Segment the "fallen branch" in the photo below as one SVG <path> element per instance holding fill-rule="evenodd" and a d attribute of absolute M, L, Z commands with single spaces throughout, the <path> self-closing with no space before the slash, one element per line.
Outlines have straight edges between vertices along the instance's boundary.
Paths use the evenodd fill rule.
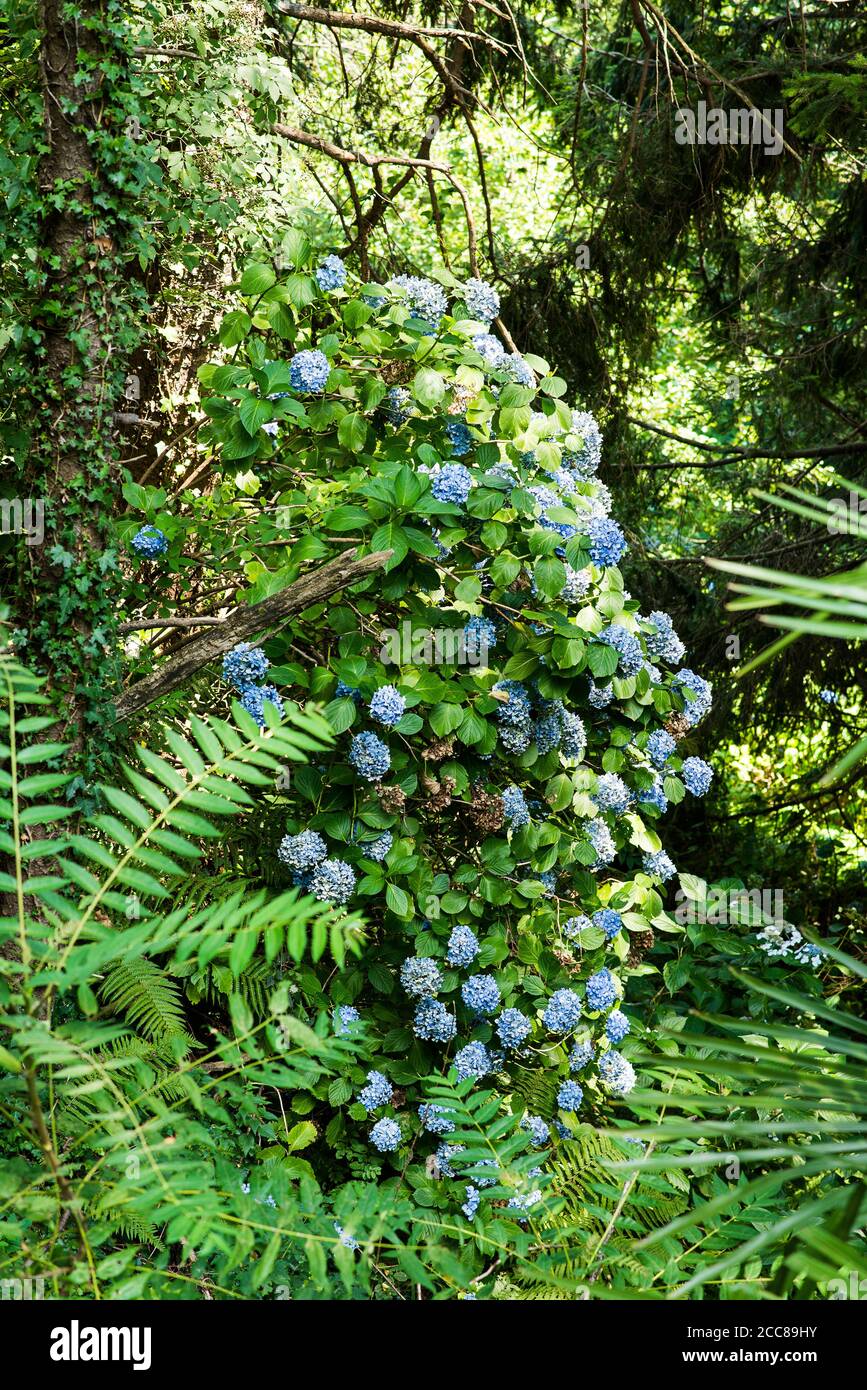
<path fill-rule="evenodd" d="M 226 653 L 237 643 L 262 633 L 296 614 L 382 568 L 391 557 L 392 551 L 376 552 L 358 559 L 353 549 L 322 567 L 303 576 L 283 590 L 256 603 L 241 607 L 218 627 L 192 639 L 169 661 L 128 689 L 116 703 L 117 721 L 122 720 L 179 687 L 201 668 Z"/>

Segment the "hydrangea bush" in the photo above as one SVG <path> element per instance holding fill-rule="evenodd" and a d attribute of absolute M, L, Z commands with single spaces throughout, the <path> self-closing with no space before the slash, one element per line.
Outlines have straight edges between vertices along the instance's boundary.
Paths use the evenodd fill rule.
<path fill-rule="evenodd" d="M 539 356 L 517 354 L 497 331 L 498 296 L 482 282 L 400 276 L 388 284 L 360 284 L 335 255 L 319 260 L 300 234 L 285 242 L 282 271 L 263 264 L 248 268 L 220 334 L 225 359 L 200 369 L 207 423 L 201 437 L 227 478 L 240 471 L 258 481 L 257 503 L 284 524 L 290 557 L 275 583 L 347 550 L 392 552 L 382 572 L 303 614 L 262 649 L 245 646 L 226 657 L 223 673 L 267 721 L 284 700 L 319 700 L 338 735 L 333 756 L 303 770 L 274 796 L 275 871 L 320 899 L 364 911 L 370 929 L 361 961 L 340 973 L 305 969 L 296 984 L 309 1017 L 364 1039 L 366 1064 L 312 1096 L 310 1112 L 338 1156 L 366 1149 L 369 1163 L 390 1166 L 420 1188 L 438 1174 L 441 1193 L 473 1222 L 491 1197 L 442 1137 L 454 1129 L 446 1108 L 430 1102 L 427 1079 L 439 1075 L 490 1085 L 540 1148 L 563 1143 L 636 1082 L 629 1055 L 643 1029 L 628 1000 L 629 974 L 643 968 L 633 947 L 654 926 L 677 930 L 664 908 L 665 884 L 678 873 L 658 835 L 667 804 L 707 792 L 712 770 L 690 750 L 695 728 L 710 707 L 711 687 L 684 664 L 685 651 L 666 613 L 643 614 L 617 568 L 628 547 L 601 479 L 602 435 L 592 415 L 565 402 L 565 384 Z M 535 1201 L 537 1166 L 509 1207 L 521 1221 Z"/>

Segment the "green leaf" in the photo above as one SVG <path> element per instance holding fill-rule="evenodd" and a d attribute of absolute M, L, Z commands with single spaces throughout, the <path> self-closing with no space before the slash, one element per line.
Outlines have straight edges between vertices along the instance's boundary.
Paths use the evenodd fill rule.
<path fill-rule="evenodd" d="M 228 313 L 222 320 L 219 331 L 219 340 L 223 346 L 230 347 L 237 345 L 244 339 L 249 332 L 252 325 L 250 317 L 242 311 L 236 310 Z"/>
<path fill-rule="evenodd" d="M 364 415 L 357 413 L 351 413 L 342 418 L 338 427 L 338 438 L 341 445 L 345 448 L 355 453 L 360 453 L 364 448 L 367 437 L 368 423 Z"/>
<path fill-rule="evenodd" d="M 241 294 L 248 296 L 259 296 L 272 287 L 276 282 L 276 276 L 273 270 L 269 265 L 262 263 L 253 263 L 246 268 L 242 275 L 239 287 Z"/>

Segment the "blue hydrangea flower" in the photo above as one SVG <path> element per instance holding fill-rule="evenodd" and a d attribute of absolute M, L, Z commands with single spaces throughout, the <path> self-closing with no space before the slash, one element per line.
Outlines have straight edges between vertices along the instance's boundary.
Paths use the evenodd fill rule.
<path fill-rule="evenodd" d="M 609 684 L 603 687 L 597 687 L 595 683 L 591 678 L 588 696 L 588 703 L 595 709 L 604 709 L 611 703 L 614 698 L 613 686 Z"/>
<path fill-rule="evenodd" d="M 583 722 L 579 716 L 573 712 L 564 710 L 561 716 L 561 730 L 560 751 L 563 756 L 570 759 L 582 759 L 586 748 L 586 731 Z"/>
<path fill-rule="evenodd" d="M 270 663 L 262 648 L 252 646 L 248 643 L 242 641 L 224 656 L 222 666 L 223 678 L 232 684 L 241 692 L 263 678 L 268 670 Z"/>
<path fill-rule="evenodd" d="M 674 690 L 688 690 L 694 698 L 684 697 L 684 706 L 683 715 L 690 727 L 695 727 L 712 708 L 712 685 L 688 668 L 681 668 L 675 675 Z"/>
<path fill-rule="evenodd" d="M 526 1114 L 520 1122 L 520 1128 L 526 1131 L 530 1134 L 533 1147 L 542 1147 L 550 1141 L 550 1129 L 547 1123 L 539 1116 Z"/>
<path fill-rule="evenodd" d="M 336 254 L 329 254 L 315 271 L 315 278 L 320 289 L 324 292 L 342 288 L 346 281 L 348 272 L 344 262 Z"/>
<path fill-rule="evenodd" d="M 590 918 L 582 913 L 568 919 L 563 926 L 563 935 L 570 940 L 578 940 L 582 932 L 592 926 Z"/>
<path fill-rule="evenodd" d="M 501 1043 L 506 1049 L 514 1050 L 521 1046 L 529 1035 L 532 1027 L 531 1020 L 514 1008 L 508 1008 L 501 1013 L 496 1023 L 496 1029 Z"/>
<path fill-rule="evenodd" d="M 619 525 L 608 518 L 591 518 L 586 524 L 586 532 L 590 539 L 590 556 L 593 563 L 601 568 L 618 564 L 627 549 L 627 544 Z"/>
<path fill-rule="evenodd" d="M 662 778 L 656 775 L 652 787 L 642 790 L 639 794 L 639 802 L 656 807 L 660 812 L 665 813 L 668 808 L 668 800 L 665 795 Z"/>
<path fill-rule="evenodd" d="M 586 1040 L 575 1044 L 571 1051 L 568 1059 L 570 1070 L 574 1072 L 579 1072 L 585 1069 L 593 1059 L 595 1052 L 593 1045 Z"/>
<path fill-rule="evenodd" d="M 451 445 L 451 453 L 458 457 L 462 457 L 471 449 L 473 441 L 471 433 L 463 421 L 453 420 L 446 425 L 446 432 Z"/>
<path fill-rule="evenodd" d="M 325 859 L 314 870 L 309 888 L 311 895 L 321 901 L 330 902 L 340 906 L 345 905 L 355 890 L 356 876 L 350 865 L 338 859 Z"/>
<path fill-rule="evenodd" d="M 676 741 L 669 732 L 664 729 L 657 729 L 649 736 L 645 750 L 653 766 L 660 770 L 664 768 L 668 759 L 676 750 Z"/>
<path fill-rule="evenodd" d="M 562 728 L 559 710 L 553 709 L 544 713 L 533 725 L 533 731 L 539 754 L 543 756 L 547 753 L 559 747 L 562 735 Z"/>
<path fill-rule="evenodd" d="M 389 1118 L 382 1118 L 372 1128 L 370 1132 L 370 1140 L 380 1152 L 390 1152 L 396 1150 L 400 1145 L 402 1136 L 398 1122 Z"/>
<path fill-rule="evenodd" d="M 623 924 L 621 914 L 611 908 L 603 908 L 594 913 L 592 919 L 594 925 L 603 931 L 607 939 L 612 940 L 621 930 Z"/>
<path fill-rule="evenodd" d="M 166 552 L 168 548 L 168 539 L 160 529 L 152 525 L 145 525 L 133 537 L 131 541 L 132 549 L 140 556 L 151 559 Z"/>
<path fill-rule="evenodd" d="M 596 869 L 608 866 L 616 857 L 616 846 L 610 830 L 604 820 L 597 818 L 589 822 L 586 828 L 586 832 L 597 856 L 591 868 Z"/>
<path fill-rule="evenodd" d="M 606 1035 L 612 1043 L 617 1044 L 623 1041 L 630 1031 L 630 1022 L 627 1016 L 617 1008 L 608 1015 L 605 1027 Z"/>
<path fill-rule="evenodd" d="M 393 1095 L 393 1087 L 384 1074 L 376 1070 L 370 1070 L 367 1075 L 367 1085 L 359 1092 L 358 1100 L 364 1107 L 369 1112 L 391 1103 Z"/>
<path fill-rule="evenodd" d="M 431 487 L 433 495 L 440 502 L 461 506 L 465 504 L 472 486 L 472 475 L 466 467 L 460 464 L 446 464 L 434 475 Z"/>
<path fill-rule="evenodd" d="M 451 1160 L 459 1154 L 465 1151 L 465 1145 L 452 1145 L 443 1143 L 438 1146 L 435 1156 L 440 1175 L 449 1178 L 453 1178 L 457 1175 L 451 1165 Z"/>
<path fill-rule="evenodd" d="M 443 982 L 440 970 L 435 961 L 428 957 L 407 957 L 401 966 L 400 977 L 402 986 L 411 997 L 418 998 L 436 995 L 442 986 Z"/>
<path fill-rule="evenodd" d="M 514 381 L 523 386 L 533 388 L 536 384 L 534 373 L 528 364 L 520 353 L 516 352 L 505 355 L 503 365 Z"/>
<path fill-rule="evenodd" d="M 294 391 L 312 394 L 318 394 L 324 391 L 330 371 L 330 365 L 324 353 L 317 349 L 297 351 L 290 360 L 290 383 Z"/>
<path fill-rule="evenodd" d="M 362 844 L 362 850 L 366 857 L 376 862 L 383 862 L 393 846 L 393 836 L 390 831 L 386 831 L 375 840 Z"/>
<path fill-rule="evenodd" d="M 553 490 L 543 485 L 534 485 L 527 489 L 540 508 L 541 514 L 538 520 L 540 525 L 546 529 L 554 530 L 564 539 L 570 539 L 576 532 L 576 528 L 568 523 L 555 520 L 549 515 L 550 511 L 563 505 L 562 501 Z"/>
<path fill-rule="evenodd" d="M 571 1112 L 577 1112 L 583 1100 L 583 1089 L 578 1083 L 571 1080 L 565 1080 L 559 1088 L 557 1099 L 558 1107 L 563 1110 Z"/>
<path fill-rule="evenodd" d="M 297 835 L 288 835 L 283 837 L 277 851 L 277 857 L 291 869 L 302 871 L 313 868 L 327 856 L 327 845 L 319 834 L 310 830 L 306 830 Z"/>
<path fill-rule="evenodd" d="M 624 812 L 628 809 L 632 799 L 631 794 L 625 783 L 616 773 L 605 773 L 599 777 L 597 787 L 593 794 L 593 798 L 601 811 L 609 811 L 619 814 Z"/>
<path fill-rule="evenodd" d="M 484 360 L 491 369 L 496 370 L 501 369 L 506 359 L 506 352 L 499 339 L 494 335 L 489 333 L 475 335 L 472 340 L 472 345 L 475 350 Z"/>
<path fill-rule="evenodd" d="M 620 1054 L 612 1049 L 601 1055 L 598 1064 L 600 1079 L 607 1089 L 614 1094 L 625 1096 L 634 1088 L 636 1081 L 635 1073 L 630 1063 Z"/>
<path fill-rule="evenodd" d="M 449 964 L 458 967 L 465 967 L 470 965 L 475 958 L 479 951 L 479 942 L 474 932 L 467 925 L 457 925 L 453 929 L 449 938 L 446 958 Z"/>
<path fill-rule="evenodd" d="M 653 625 L 654 631 L 646 636 L 647 651 L 651 657 L 675 665 L 682 659 L 685 653 L 685 647 L 675 631 L 671 617 L 665 612 L 657 610 L 651 612 L 647 621 Z"/>
<path fill-rule="evenodd" d="M 507 1204 L 506 1210 L 514 1215 L 520 1224 L 526 1223 L 528 1210 L 542 1199 L 542 1191 L 537 1188 L 524 1195 L 518 1194 L 512 1196 Z"/>
<path fill-rule="evenodd" d="M 425 1129 L 430 1133 L 437 1135 L 443 1135 L 454 1132 L 455 1122 L 449 1117 L 451 1112 L 441 1105 L 432 1103 L 423 1103 L 418 1106 L 418 1115 Z"/>
<path fill-rule="evenodd" d="M 391 424 L 398 427 L 411 416 L 412 395 L 407 388 L 400 386 L 392 386 L 388 391 L 383 403 L 383 411 Z"/>
<path fill-rule="evenodd" d="M 259 686 L 249 686 L 243 691 L 240 703 L 262 729 L 266 726 L 265 709 L 266 702 L 272 705 L 281 718 L 284 712 L 284 705 L 278 691 L 273 685 L 266 684 Z"/>
<path fill-rule="evenodd" d="M 363 698 L 359 689 L 348 685 L 341 680 L 338 680 L 335 692 L 335 698 L 351 698 L 356 705 L 360 705 Z"/>
<path fill-rule="evenodd" d="M 684 762 L 681 772 L 681 776 L 687 791 L 698 797 L 704 796 L 709 789 L 713 775 L 713 770 L 703 759 L 696 757 L 688 757 Z"/>
<path fill-rule="evenodd" d="M 828 705 L 838 704 L 839 700 L 839 693 L 829 688 L 824 688 L 819 691 L 819 698 Z"/>
<path fill-rule="evenodd" d="M 418 1005 L 415 1012 L 413 1027 L 416 1036 L 425 1041 L 448 1043 L 455 1037 L 457 1029 L 456 1020 L 443 1003 L 427 996 Z"/>
<path fill-rule="evenodd" d="M 473 616 L 468 621 L 463 632 L 465 652 L 469 661 L 478 664 L 486 661 L 488 652 L 496 646 L 497 632 L 494 622 L 484 616 Z"/>
<path fill-rule="evenodd" d="M 501 1003 L 500 991 L 493 977 L 489 975 L 478 974 L 471 977 L 462 984 L 461 992 L 465 1005 L 478 1015 L 482 1016 L 494 1013 Z"/>
<path fill-rule="evenodd" d="M 556 1033 L 567 1033 L 577 1026 L 581 1015 L 581 999 L 572 989 L 563 988 L 555 992 L 550 999 L 543 1015 L 543 1022 L 549 1031 Z"/>
<path fill-rule="evenodd" d="M 479 1079 L 487 1074 L 491 1069 L 491 1059 L 485 1046 L 480 1042 L 474 1041 L 461 1048 L 455 1056 L 453 1064 L 460 1080 L 471 1078 Z"/>
<path fill-rule="evenodd" d="M 377 736 L 369 732 L 365 732 L 353 737 L 349 753 L 349 760 L 363 779 L 373 782 L 378 781 L 389 771 L 391 760 L 389 749 Z"/>
<path fill-rule="evenodd" d="M 390 283 L 404 290 L 409 304 L 415 315 L 429 323 L 434 331 L 438 328 L 441 320 L 447 310 L 448 305 L 446 295 L 442 287 L 423 277 L 401 275 L 394 278 Z"/>
<path fill-rule="evenodd" d="M 472 1185 L 466 1185 L 466 1200 L 462 1205 L 462 1211 L 468 1220 L 472 1220 L 477 1212 L 480 1202 L 481 1195 L 478 1189 Z"/>
<path fill-rule="evenodd" d="M 584 411 L 572 411 L 570 433 L 581 436 L 582 446 L 579 450 L 568 450 L 568 463 L 565 453 L 563 460 L 564 464 L 575 471 L 582 479 L 589 479 L 597 472 L 601 459 L 602 436 L 597 422 L 591 413 Z"/>
<path fill-rule="evenodd" d="M 531 741 L 530 732 L 522 728 L 508 725 L 500 728 L 498 735 L 499 741 L 503 749 L 510 754 L 519 755 L 527 750 Z"/>
<path fill-rule="evenodd" d="M 473 1182 L 478 1188 L 483 1190 L 496 1185 L 499 1173 L 499 1166 L 496 1160 L 492 1158 L 484 1158 L 476 1161 L 467 1171 Z M 493 1174 L 487 1175 L 489 1170 L 493 1170 Z"/>
<path fill-rule="evenodd" d="M 336 1036 L 350 1036 L 352 1032 L 352 1025 L 360 1021 L 360 1013 L 354 1006 L 348 1005 L 338 1006 L 334 1013 L 333 1023 Z"/>
<path fill-rule="evenodd" d="M 652 876 L 658 877 L 665 883 L 677 873 L 676 866 L 664 850 L 659 851 L 645 853 L 642 860 L 644 872 Z"/>
<path fill-rule="evenodd" d="M 500 299 L 496 291 L 489 284 L 475 277 L 468 280 L 464 287 L 463 297 L 470 317 L 480 322 L 488 324 L 499 315 L 500 307 Z"/>
<path fill-rule="evenodd" d="M 573 607 L 578 607 L 590 588 L 590 575 L 587 569 L 577 570 L 566 564 L 566 579 L 563 587 L 560 596 L 567 605 Z"/>
<path fill-rule="evenodd" d="M 511 829 L 516 831 L 530 823 L 530 814 L 522 790 L 515 784 L 511 784 L 504 790 L 502 797 L 504 812 Z"/>
<path fill-rule="evenodd" d="M 399 722 L 406 710 L 406 702 L 404 698 L 393 685 L 385 685 L 377 689 L 371 698 L 369 706 L 371 717 L 386 726 L 391 727 Z"/>
<path fill-rule="evenodd" d="M 599 634 L 599 640 L 611 646 L 618 652 L 620 668 L 627 677 L 637 675 L 642 668 L 644 658 L 640 641 L 637 637 L 618 624 L 611 624 Z"/>
<path fill-rule="evenodd" d="M 586 983 L 586 991 L 585 995 L 587 1006 L 591 1011 L 598 1012 L 609 1008 L 617 1002 L 619 996 L 615 978 L 607 968 L 604 967 L 589 977 Z"/>

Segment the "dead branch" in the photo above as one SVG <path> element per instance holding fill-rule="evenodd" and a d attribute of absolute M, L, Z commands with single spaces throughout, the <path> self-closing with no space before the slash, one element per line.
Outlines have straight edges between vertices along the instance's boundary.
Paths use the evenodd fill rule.
<path fill-rule="evenodd" d="M 240 608 L 222 625 L 189 641 L 177 655 L 128 689 L 116 703 L 117 719 L 122 720 L 179 687 L 197 671 L 227 652 L 239 641 L 246 640 L 281 624 L 290 616 L 326 599 L 331 595 L 381 569 L 392 555 L 391 551 L 375 552 L 358 559 L 356 550 L 351 550 L 326 565 L 303 576 L 283 590 L 260 601 Z"/>

